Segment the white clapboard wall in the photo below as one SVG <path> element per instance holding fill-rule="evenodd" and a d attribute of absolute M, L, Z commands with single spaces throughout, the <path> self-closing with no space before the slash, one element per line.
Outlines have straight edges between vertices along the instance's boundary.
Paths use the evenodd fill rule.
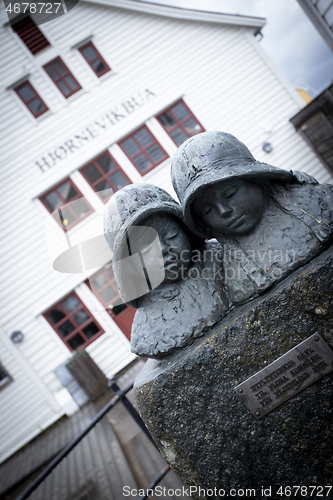
<path fill-rule="evenodd" d="M 81 1 L 69 14 L 39 27 L 52 45 L 34 57 L 8 25 L 3 24 L 0 31 L 2 88 L 1 153 L 1 278 L 1 334 L 8 340 L 12 330 L 22 330 L 25 341 L 12 347 L 19 353 L 20 360 L 8 361 L 5 349 L 0 352 L 0 361 L 11 373 L 14 380 L 0 391 L 0 407 L 7 409 L 2 414 L 3 445 L 2 460 L 61 414 L 59 407 L 50 405 L 50 399 L 62 387 L 53 371 L 72 355 L 41 314 L 74 289 L 106 332 L 86 348 L 90 355 L 108 377 L 125 367 L 134 357 L 130 352 L 129 342 L 114 322 L 100 306 L 84 282 L 89 274 L 65 274 L 54 271 L 50 254 L 58 249 L 47 241 L 45 223 L 61 241 L 63 234 L 39 200 L 40 196 L 69 175 L 96 211 L 71 231 L 73 239 L 101 234 L 104 205 L 77 170 L 94 157 L 108 149 L 133 182 L 152 182 L 173 193 L 169 176 L 170 158 L 142 178 L 116 143 L 144 123 L 148 126 L 171 158 L 177 148 L 155 118 L 156 115 L 181 97 L 207 130 L 225 130 L 242 139 L 258 159 L 284 168 L 307 171 L 324 183 L 333 179 L 301 137 L 295 131 L 289 120 L 304 104 L 291 86 L 281 77 L 261 50 L 253 33 L 263 25 L 263 20 L 203 13 L 127 0 L 105 0 L 105 6 L 96 2 Z M 57 56 L 61 57 L 81 85 L 82 89 L 66 101 L 41 66 Z M 27 78 L 50 109 L 36 120 L 13 91 L 13 87 Z M 90 39 L 113 70 L 98 79 L 77 49 L 79 44 Z M 68 151 L 68 143 L 75 135 L 87 133 L 88 126 L 91 136 L 79 149 Z M 35 387 L 28 376 L 23 382 L 15 369 L 23 371 L 29 369 L 41 383 Z M 19 400 L 25 405 L 19 433 L 15 433 Z M 105 116 L 113 112 L 123 114 L 117 123 L 111 124 Z M 45 163 L 56 150 L 60 157 L 50 169 Z M 273 153 L 263 153 L 262 145 L 267 139 L 273 144 Z M 21 396 L 23 386 L 31 397 L 29 405 Z M 132 97 L 143 105 L 130 107 Z M 2 5 L 2 20 L 6 16 Z M 44 404 L 44 413 L 38 410 Z"/>

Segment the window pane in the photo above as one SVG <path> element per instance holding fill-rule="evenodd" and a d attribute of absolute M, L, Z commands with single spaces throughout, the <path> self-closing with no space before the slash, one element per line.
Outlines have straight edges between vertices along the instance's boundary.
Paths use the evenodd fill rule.
<path fill-rule="evenodd" d="M 89 319 L 90 319 L 90 315 L 83 309 L 81 309 L 72 316 L 77 325 L 81 325 L 82 324 Z"/>
<path fill-rule="evenodd" d="M 74 311 L 76 309 L 82 305 L 74 295 L 71 295 L 65 299 L 62 303 L 62 305 L 67 312 L 70 313 Z"/>
<path fill-rule="evenodd" d="M 74 211 L 76 215 L 80 218 L 84 217 L 90 210 L 89 206 L 88 205 L 83 198 L 82 198 L 75 200 L 71 205 L 72 210 Z"/>
<path fill-rule="evenodd" d="M 99 274 L 99 275 L 90 279 L 91 282 L 93 287 L 94 288 L 98 291 L 101 288 L 107 284 L 107 280 L 105 276 L 103 274 Z"/>
<path fill-rule="evenodd" d="M 73 91 L 77 90 L 79 88 L 77 84 L 73 78 L 73 77 L 68 75 L 68 76 L 65 77 L 65 80 L 69 88 Z"/>
<path fill-rule="evenodd" d="M 88 339 L 92 338 L 95 335 L 100 331 L 97 325 L 93 322 L 91 323 L 82 329 L 83 333 L 84 332 Z"/>
<path fill-rule="evenodd" d="M 331 2 L 331 0 L 320 0 L 317 2 L 318 3 L 314 2 L 311 3 L 315 3 L 317 8 L 321 14 L 325 14 L 324 13 L 327 9 Z"/>
<path fill-rule="evenodd" d="M 65 317 L 65 315 L 58 305 L 52 311 L 47 314 L 47 316 L 52 323 L 55 324 Z"/>
<path fill-rule="evenodd" d="M 195 135 L 201 131 L 201 127 L 200 126 L 195 119 L 191 118 L 190 119 L 186 121 L 183 125 L 186 130 L 190 136 L 191 136 Z"/>
<path fill-rule="evenodd" d="M 333 28 L 333 4 L 331 4 L 331 6 L 327 12 L 326 13 L 324 17 L 331 28 Z"/>
<path fill-rule="evenodd" d="M 105 199 L 108 198 L 113 195 L 114 191 L 111 186 L 108 180 L 106 179 L 105 179 L 97 184 L 96 183 L 95 189 L 97 193 Z"/>
<path fill-rule="evenodd" d="M 170 135 L 177 145 L 180 146 L 189 136 L 185 134 L 185 133 L 181 128 L 177 128 L 169 133 L 171 134 Z"/>
<path fill-rule="evenodd" d="M 31 100 L 28 104 L 29 109 L 31 110 L 33 114 L 38 115 L 44 108 L 44 104 L 38 98 L 34 98 L 36 99 Z"/>
<path fill-rule="evenodd" d="M 29 85 L 25 85 L 22 87 L 17 91 L 18 93 L 24 101 L 26 101 L 34 97 L 35 94 L 34 93 L 30 87 Z"/>
<path fill-rule="evenodd" d="M 159 120 L 161 123 L 167 130 L 176 125 L 177 125 L 177 122 L 170 112 L 167 112 L 165 113 L 159 117 Z"/>
<path fill-rule="evenodd" d="M 121 143 L 121 145 L 129 157 L 131 157 L 135 154 L 139 152 L 140 150 L 136 143 L 135 142 L 132 138 L 130 138 Z"/>
<path fill-rule="evenodd" d="M 61 79 L 57 84 L 65 96 L 69 96 L 71 93 L 70 89 L 67 86 Z"/>
<path fill-rule="evenodd" d="M 116 167 L 117 169 L 116 165 L 109 155 L 105 155 L 103 156 L 97 160 L 98 165 L 102 168 L 103 172 L 106 173 L 113 171 Z"/>
<path fill-rule="evenodd" d="M 93 183 L 99 179 L 102 175 L 99 171 L 96 166 L 92 164 L 93 165 L 91 165 L 84 169 L 82 171 L 87 178 L 91 183 Z"/>
<path fill-rule="evenodd" d="M 177 104 L 171 108 L 172 111 L 175 115 L 178 120 L 181 121 L 183 120 L 190 115 L 188 111 L 182 103 L 179 103 Z"/>
<path fill-rule="evenodd" d="M 68 320 L 66 320 L 63 324 L 58 327 L 59 333 L 64 337 L 65 337 L 69 334 L 75 330 L 75 326 Z"/>
<path fill-rule="evenodd" d="M 158 163 L 165 156 L 163 152 L 160 147 L 156 144 L 154 144 L 154 145 L 148 148 L 147 151 L 147 152 L 153 161 L 154 163 Z"/>
<path fill-rule="evenodd" d="M 105 71 L 106 67 L 102 60 L 100 59 L 96 59 L 95 61 L 91 63 L 91 64 L 93 68 L 97 73 L 101 73 L 101 72 Z"/>
<path fill-rule="evenodd" d="M 67 202 L 71 200 L 77 196 L 78 194 L 77 190 L 74 187 L 71 182 L 66 182 L 57 188 L 60 194 Z"/>
<path fill-rule="evenodd" d="M 63 202 L 59 196 L 56 192 L 51 192 L 51 193 L 47 195 L 44 199 L 44 201 L 50 210 L 52 212 L 59 208 L 63 205 Z"/>
<path fill-rule="evenodd" d="M 46 66 L 47 71 L 49 75 L 53 80 L 57 81 L 60 77 L 58 73 L 55 70 L 52 65 L 47 65 L 49 66 Z"/>
<path fill-rule="evenodd" d="M 67 74 L 67 72 L 62 62 L 58 60 L 54 62 L 54 65 L 61 76 L 63 76 Z"/>
<path fill-rule="evenodd" d="M 80 334 L 76 334 L 75 336 L 68 340 L 68 344 L 70 345 L 73 350 L 75 350 L 84 344 L 85 340 L 83 338 Z"/>
<path fill-rule="evenodd" d="M 113 185 L 116 189 L 119 189 L 126 185 L 129 182 L 124 175 L 120 170 L 118 170 L 109 176 L 109 178 Z"/>
<path fill-rule="evenodd" d="M 60 211 L 59 218 L 61 225 L 65 227 L 69 226 L 74 223 L 76 219 L 75 218 L 71 211 L 65 206 L 63 207 L 62 207 Z"/>
<path fill-rule="evenodd" d="M 113 191 L 108 180 L 105 180 L 104 178 L 104 180 L 100 182 L 94 186 L 94 189 L 99 193 L 105 198 L 110 196 L 110 194 L 113 194 Z M 104 193 L 102 192 L 106 190 L 108 190 L 108 191 Z M 103 193 L 100 193 L 101 192 Z"/>
<path fill-rule="evenodd" d="M 145 172 L 153 166 L 152 162 L 143 154 L 139 154 L 134 160 L 133 158 L 133 162 L 140 172 L 143 173 Z"/>
<path fill-rule="evenodd" d="M 84 55 L 87 59 L 89 61 L 90 61 L 96 58 L 98 55 L 94 48 L 90 45 L 89 45 L 81 49 L 81 50 Z"/>
<path fill-rule="evenodd" d="M 136 139 L 143 148 L 152 143 L 153 141 L 153 139 L 151 135 L 148 131 L 147 129 L 143 128 L 134 134 L 134 135 Z"/>
<path fill-rule="evenodd" d="M 118 293 L 110 286 L 107 287 L 107 288 L 103 290 L 100 294 L 103 299 L 105 303 L 109 304 L 114 298 L 118 297 Z"/>

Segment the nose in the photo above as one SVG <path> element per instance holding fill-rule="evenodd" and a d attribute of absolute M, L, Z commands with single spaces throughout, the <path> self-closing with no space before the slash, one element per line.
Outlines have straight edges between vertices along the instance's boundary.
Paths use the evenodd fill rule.
<path fill-rule="evenodd" d="M 220 217 L 225 218 L 229 217 L 231 215 L 232 211 L 231 207 L 229 205 L 224 203 L 220 201 L 216 201 L 216 203 L 215 205 Z"/>

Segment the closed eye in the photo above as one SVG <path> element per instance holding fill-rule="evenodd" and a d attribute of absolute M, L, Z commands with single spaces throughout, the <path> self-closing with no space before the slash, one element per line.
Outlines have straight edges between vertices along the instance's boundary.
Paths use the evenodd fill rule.
<path fill-rule="evenodd" d="M 178 235 L 180 233 L 176 232 L 173 232 L 175 233 L 168 233 L 165 237 L 170 240 L 171 239 L 175 239 Z"/>
<path fill-rule="evenodd" d="M 230 190 L 226 192 L 224 196 L 227 198 L 230 198 L 237 192 L 238 188 L 236 189 Z"/>
<path fill-rule="evenodd" d="M 202 215 L 206 215 L 210 213 L 212 209 L 212 206 L 210 205 L 208 205 L 204 207 L 201 211 Z"/>

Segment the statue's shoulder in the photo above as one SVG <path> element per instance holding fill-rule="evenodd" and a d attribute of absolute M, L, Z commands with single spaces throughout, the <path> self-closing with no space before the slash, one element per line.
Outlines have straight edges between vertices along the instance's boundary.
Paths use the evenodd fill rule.
<path fill-rule="evenodd" d="M 309 183 L 300 184 L 296 183 L 287 186 L 287 190 L 290 197 L 293 202 L 297 202 L 302 203 L 306 206 L 325 210 L 332 208 L 333 194 L 333 185 L 329 184 Z"/>
<path fill-rule="evenodd" d="M 328 184 L 310 183 L 300 183 L 291 183 L 284 187 L 279 189 L 278 195 L 276 198 L 285 213 L 295 217 L 304 223 L 308 229 L 321 243 L 325 245 L 332 239 L 333 233 L 333 185 Z"/>
<path fill-rule="evenodd" d="M 200 263 L 199 265 L 210 263 L 215 263 L 223 261 L 223 249 L 220 244 L 216 239 L 210 239 L 202 244 L 194 253 L 197 252 L 198 258 L 193 255 L 193 262 L 196 263 L 196 262 Z"/>

